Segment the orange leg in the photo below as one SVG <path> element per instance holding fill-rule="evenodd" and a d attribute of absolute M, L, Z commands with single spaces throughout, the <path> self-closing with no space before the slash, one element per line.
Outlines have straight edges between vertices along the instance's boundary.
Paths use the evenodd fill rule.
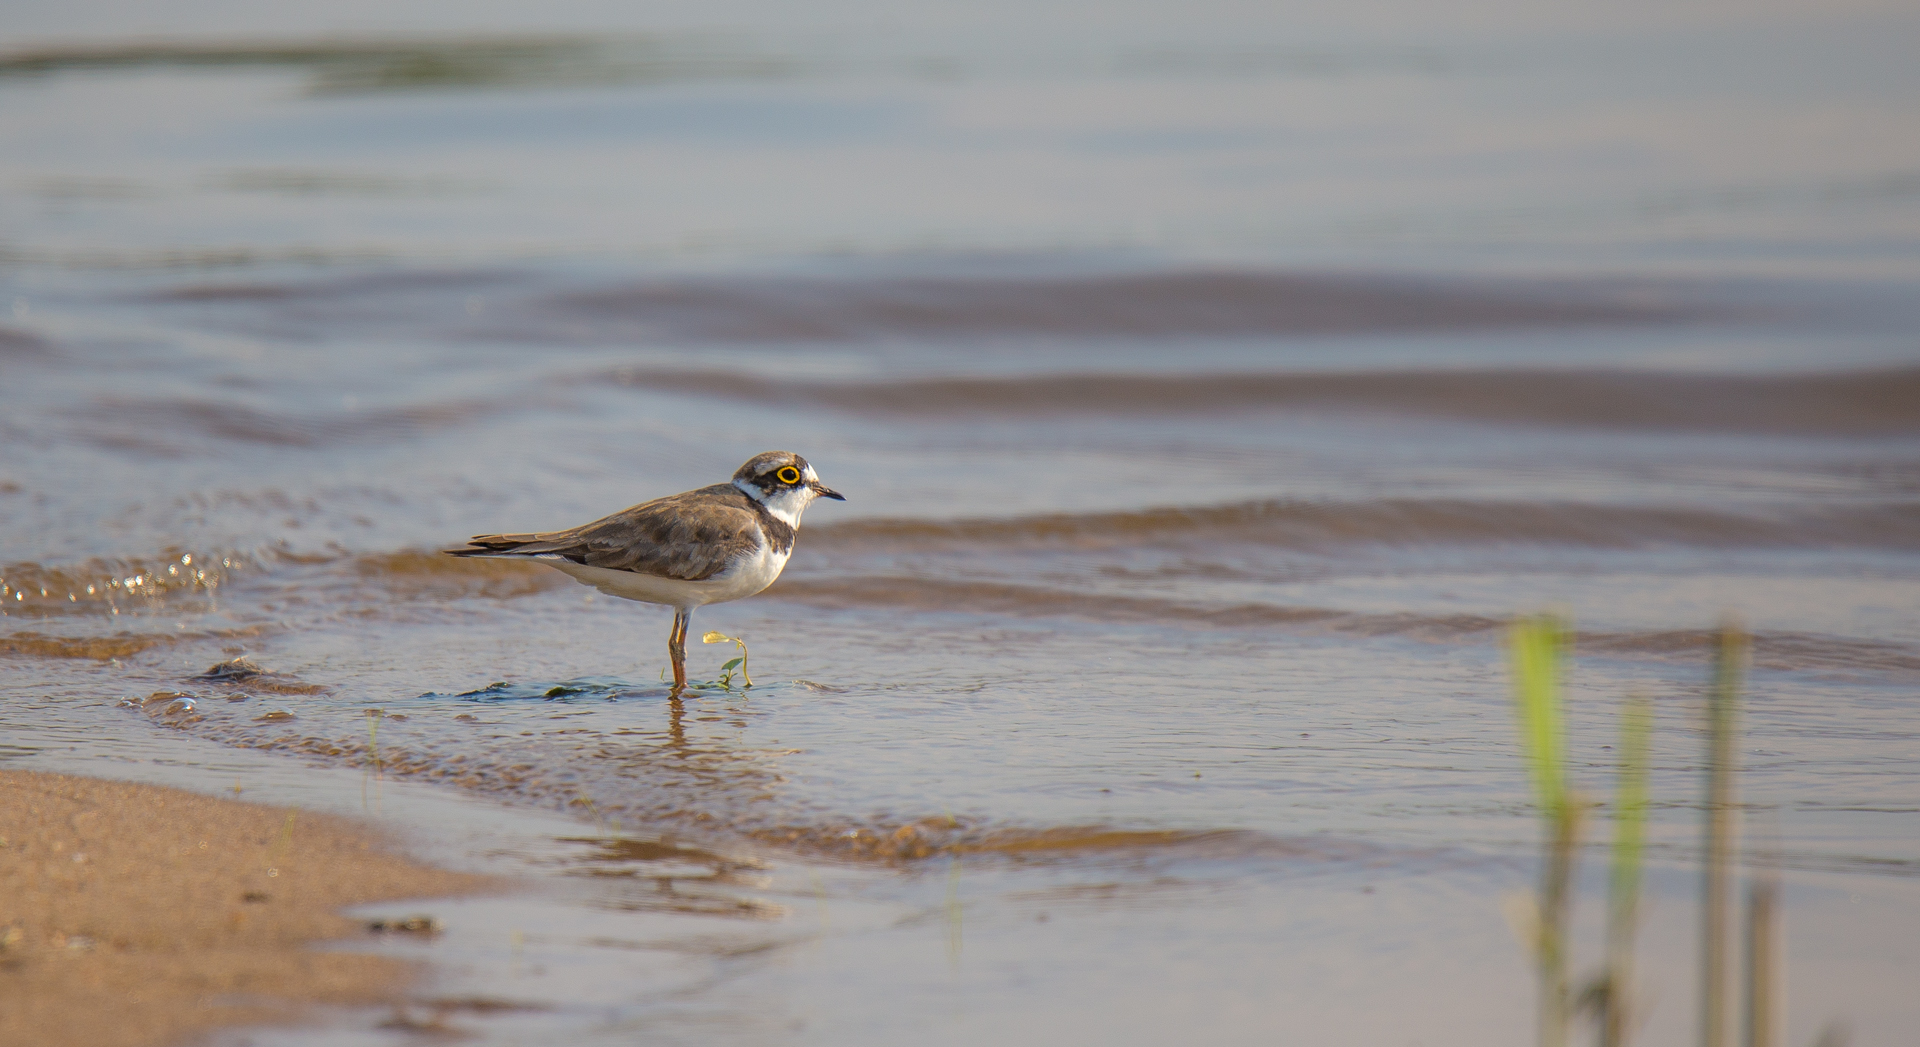
<path fill-rule="evenodd" d="M 686 687 L 687 681 L 685 667 L 685 642 L 690 620 L 690 609 L 676 609 L 668 644 L 674 679 L 671 695 L 678 697 Z"/>

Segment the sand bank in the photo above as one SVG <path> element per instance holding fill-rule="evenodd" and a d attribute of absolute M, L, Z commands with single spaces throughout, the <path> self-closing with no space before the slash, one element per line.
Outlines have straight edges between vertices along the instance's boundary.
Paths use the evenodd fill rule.
<path fill-rule="evenodd" d="M 337 910 L 357 903 L 469 893 L 491 885 L 483 878 L 417 866 L 389 852 L 376 832 L 347 820 L 142 785 L 32 772 L 0 771 L 0 1043 L 100 1047 L 170 1044 L 217 1026 L 296 1020 L 303 1005 L 317 1003 L 377 1004 L 398 999 L 415 972 L 410 965 L 389 958 L 307 949 L 310 943 L 369 933 Z"/>

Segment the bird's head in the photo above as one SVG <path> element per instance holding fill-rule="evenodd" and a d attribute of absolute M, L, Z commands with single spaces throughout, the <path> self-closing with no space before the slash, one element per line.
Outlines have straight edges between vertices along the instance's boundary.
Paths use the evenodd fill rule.
<path fill-rule="evenodd" d="M 736 488 L 767 507 L 771 513 L 793 527 L 799 527 L 801 513 L 816 497 L 845 501 L 844 496 L 822 484 L 812 466 L 802 456 L 784 451 L 770 451 L 753 456 L 735 472 L 732 482 Z"/>

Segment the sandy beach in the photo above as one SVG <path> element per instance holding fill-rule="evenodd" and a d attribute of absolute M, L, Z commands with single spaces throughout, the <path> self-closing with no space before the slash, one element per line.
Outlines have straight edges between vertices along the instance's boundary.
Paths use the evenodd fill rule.
<path fill-rule="evenodd" d="M 400 999 L 417 971 L 392 958 L 310 949 L 310 945 L 372 933 L 339 910 L 362 902 L 468 894 L 489 886 L 484 878 L 422 867 L 395 855 L 378 834 L 344 819 L 148 786 L 45 773 L 0 771 L 0 1035 L 0 1043 L 99 1047 L 171 1044 L 220 1026 L 299 1020 L 304 1006 L 321 1003 L 377 1004 Z"/>

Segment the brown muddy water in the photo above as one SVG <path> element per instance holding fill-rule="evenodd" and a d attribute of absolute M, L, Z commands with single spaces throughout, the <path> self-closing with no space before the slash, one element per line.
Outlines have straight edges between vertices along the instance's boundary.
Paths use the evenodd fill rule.
<path fill-rule="evenodd" d="M 1580 625 L 1570 716 L 1579 782 L 1604 794 L 1619 700 L 1635 691 L 1657 700 L 1644 1043 L 1689 1042 L 1703 688 L 1714 623 L 1736 612 L 1755 633 L 1741 788 L 1750 846 L 1786 879 L 1789 1043 L 1844 1021 L 1861 1044 L 1906 1042 L 1920 933 L 1920 157 L 1914 15 L 1896 8 L 1567 11 L 1499 5 L 1246 9 L 1058 3 L 925 11 L 728 5 L 653 9 L 339 6 L 32 9 L 0 31 L 0 752 L 13 765 L 151 780 L 393 820 L 437 861 L 528 877 L 523 897 L 438 904 L 442 939 L 385 947 L 435 963 L 433 998 L 494 1001 L 441 1016 L 480 1043 L 1527 1043 L 1530 969 L 1501 906 L 1532 883 L 1537 833 L 1510 716 L 1501 637 L 1513 613 L 1563 607 Z M 665 610 L 602 598 L 547 569 L 436 556 L 474 532 L 557 528 L 725 477 L 751 453 L 798 450 L 849 500 L 812 507 L 785 577 L 756 599 L 702 610 L 693 624 L 747 639 L 754 684 L 666 697 Z M 243 1034 L 252 1044 L 424 1043 L 418 1015 L 341 1014 L 321 1029 Z M 1598 944 L 1599 853 L 1582 899 L 1583 947 Z M 710 681 L 733 648 L 694 646 L 691 673 Z"/>

